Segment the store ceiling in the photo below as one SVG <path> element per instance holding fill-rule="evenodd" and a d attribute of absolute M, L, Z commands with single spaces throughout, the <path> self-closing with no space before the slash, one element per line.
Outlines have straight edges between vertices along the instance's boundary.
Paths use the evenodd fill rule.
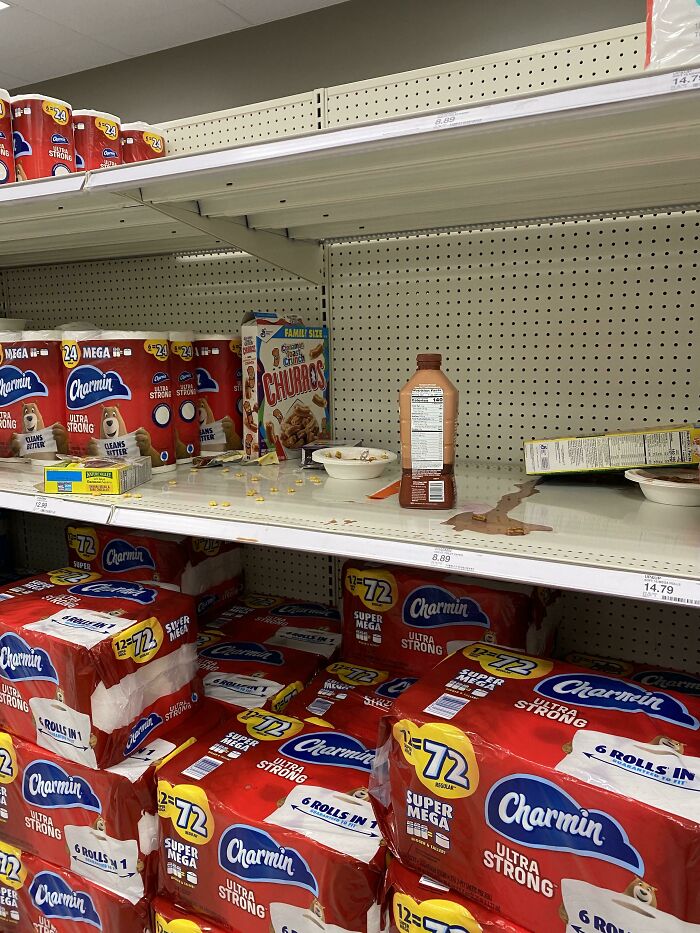
<path fill-rule="evenodd" d="M 0 87 L 12 88 L 100 66 L 337 4 L 346 0 L 7 0 L 9 7 L 0 11 Z"/>

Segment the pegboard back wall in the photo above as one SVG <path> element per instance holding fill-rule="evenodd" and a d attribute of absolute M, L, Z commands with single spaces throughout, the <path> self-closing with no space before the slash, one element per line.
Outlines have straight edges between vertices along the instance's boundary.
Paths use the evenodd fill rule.
<path fill-rule="evenodd" d="M 86 320 L 104 328 L 190 328 L 200 332 L 237 332 L 244 314 L 252 310 L 289 311 L 312 323 L 321 323 L 320 288 L 244 253 L 176 255 L 29 267 L 0 272 L 0 295 L 5 295 L 5 315 L 27 318 L 37 327 L 56 327 L 68 321 Z"/>
<path fill-rule="evenodd" d="M 458 233 L 446 233 L 336 245 L 331 248 L 331 314 L 333 337 L 334 424 L 337 435 L 398 449 L 398 392 L 414 368 L 417 352 L 442 351 L 444 369 L 460 390 L 458 457 L 481 460 L 522 462 L 522 439 L 699 420 L 700 370 L 693 361 L 700 219 L 695 211 L 678 214 L 577 221 Z"/>

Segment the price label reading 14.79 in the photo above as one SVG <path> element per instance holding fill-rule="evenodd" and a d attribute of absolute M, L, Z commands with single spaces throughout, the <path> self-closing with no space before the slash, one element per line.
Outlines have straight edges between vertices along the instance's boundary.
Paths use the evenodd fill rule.
<path fill-rule="evenodd" d="M 687 606 L 695 606 L 700 607 L 700 582 L 696 581 L 662 577 L 655 575 L 645 575 L 641 587 L 641 595 L 647 599 Z"/>

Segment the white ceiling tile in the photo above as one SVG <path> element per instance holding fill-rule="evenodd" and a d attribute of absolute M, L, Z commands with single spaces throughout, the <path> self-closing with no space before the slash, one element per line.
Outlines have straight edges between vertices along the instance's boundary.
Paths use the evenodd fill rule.
<path fill-rule="evenodd" d="M 28 80 L 25 76 L 19 75 L 9 74 L 5 72 L 0 72 L 0 87 L 6 90 L 9 90 L 20 85 Z"/>
<path fill-rule="evenodd" d="M 110 48 L 88 37 L 79 37 L 70 42 L 63 42 L 42 50 L 34 68 L 34 75 L 30 80 L 36 82 L 46 80 L 51 77 L 57 77 L 124 60 L 124 51 Z"/>
<path fill-rule="evenodd" d="M 293 16 L 342 3 L 348 0 L 219 0 L 224 4 L 237 12 L 246 19 L 257 25 Z"/>
<path fill-rule="evenodd" d="M 26 61 L 33 53 L 64 41 L 73 41 L 76 37 L 76 33 L 68 27 L 49 21 L 44 17 L 14 5 L 0 13 L 0 63 L 10 72 L 16 71 L 8 61 Z"/>

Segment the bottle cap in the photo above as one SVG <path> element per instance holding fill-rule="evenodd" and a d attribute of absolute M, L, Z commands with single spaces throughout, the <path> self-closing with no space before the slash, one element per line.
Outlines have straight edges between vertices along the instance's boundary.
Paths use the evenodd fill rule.
<path fill-rule="evenodd" d="M 442 355 L 438 353 L 429 353 L 425 354 L 417 354 L 417 361 L 418 365 L 425 364 L 441 366 L 442 360 Z"/>

